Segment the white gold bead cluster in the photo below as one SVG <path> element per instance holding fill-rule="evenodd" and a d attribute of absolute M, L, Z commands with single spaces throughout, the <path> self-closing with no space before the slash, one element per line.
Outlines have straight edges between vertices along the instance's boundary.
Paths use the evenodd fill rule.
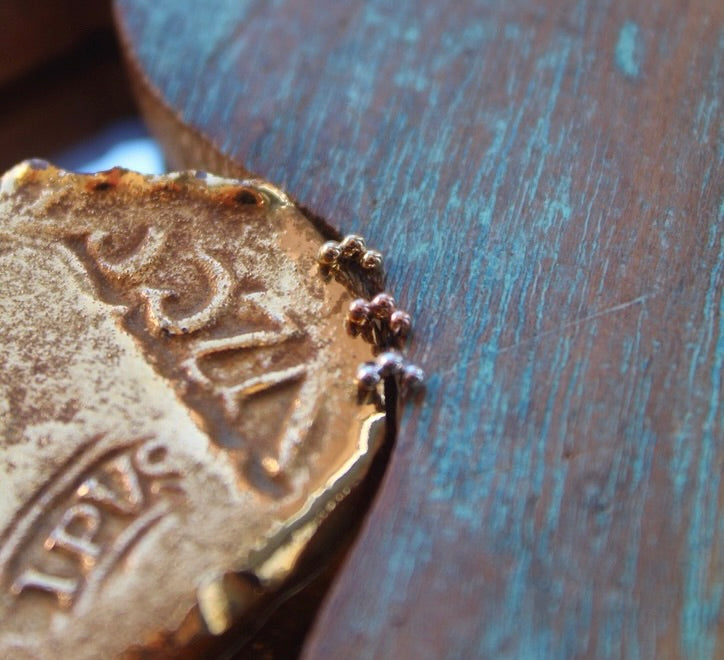
<path fill-rule="evenodd" d="M 398 378 L 403 397 L 420 390 L 424 383 L 424 373 L 419 367 L 406 361 L 400 352 L 395 350 L 382 352 L 374 361 L 364 362 L 357 370 L 356 379 L 360 392 L 370 392 L 375 390 L 384 378 Z"/>

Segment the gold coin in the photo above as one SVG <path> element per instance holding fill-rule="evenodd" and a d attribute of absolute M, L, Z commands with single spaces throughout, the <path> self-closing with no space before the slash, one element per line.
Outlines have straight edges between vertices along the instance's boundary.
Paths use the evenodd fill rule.
<path fill-rule="evenodd" d="M 256 590 L 235 575 L 244 574 L 263 587 L 273 590 L 294 568 L 296 560 L 328 512 L 361 479 L 380 440 L 384 417 L 373 404 L 358 402 L 353 376 L 357 365 L 369 357 L 369 347 L 342 331 L 343 314 L 353 296 L 339 281 L 322 279 L 315 259 L 323 238 L 281 191 L 259 180 L 235 181 L 192 172 L 149 177 L 119 169 L 95 175 L 74 175 L 30 160 L 13 168 L 2 179 L 0 200 L 0 657 L 108 657 L 136 649 L 172 648 L 206 633 L 222 633 L 253 604 Z"/>

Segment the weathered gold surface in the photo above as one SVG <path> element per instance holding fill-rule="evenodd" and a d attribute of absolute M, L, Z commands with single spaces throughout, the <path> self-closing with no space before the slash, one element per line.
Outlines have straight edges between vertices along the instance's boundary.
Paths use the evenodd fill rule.
<path fill-rule="evenodd" d="M 3 176 L 0 200 L 0 657 L 107 657 L 134 647 L 152 647 L 165 637 L 179 644 L 202 628 L 221 633 L 244 608 L 244 594 L 229 588 L 228 572 L 248 571 L 271 588 L 285 577 L 326 512 L 361 478 L 374 450 L 382 417 L 372 406 L 359 406 L 352 377 L 357 364 L 369 357 L 369 348 L 341 331 L 344 310 L 352 297 L 337 281 L 322 282 L 315 257 L 323 238 L 280 192 L 263 182 L 226 180 L 190 173 L 151 178 L 120 170 L 92 176 L 68 174 L 48 166 L 23 163 Z"/>

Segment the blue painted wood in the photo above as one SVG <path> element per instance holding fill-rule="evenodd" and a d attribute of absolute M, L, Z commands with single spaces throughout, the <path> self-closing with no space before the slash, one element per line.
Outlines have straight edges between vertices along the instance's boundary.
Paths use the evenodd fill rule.
<path fill-rule="evenodd" d="M 375 506 L 308 642 L 307 657 L 317 657 L 721 657 L 724 525 L 721 515 L 723 447 L 721 378 L 724 359 L 724 226 L 721 95 L 724 11 L 718 0 L 639 2 L 634 0 L 372 1 L 363 3 L 211 0 L 193 12 L 179 2 L 117 1 L 118 24 L 148 89 L 229 159 L 283 186 L 307 207 L 344 231 L 358 231 L 388 255 L 390 287 L 418 323 L 409 354 L 430 372 L 426 398 L 405 410 L 399 440 Z"/>

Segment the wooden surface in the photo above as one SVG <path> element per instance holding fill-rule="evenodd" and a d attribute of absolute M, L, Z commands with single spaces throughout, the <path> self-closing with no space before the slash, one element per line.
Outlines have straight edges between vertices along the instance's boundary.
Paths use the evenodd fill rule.
<path fill-rule="evenodd" d="M 643 2 L 623 0 L 321 2 L 214 0 L 193 11 L 173 1 L 117 0 L 118 25 L 149 90 L 195 134 L 204 134 L 224 157 L 280 184 L 313 213 L 345 231 L 360 232 L 388 255 L 390 288 L 417 321 L 409 355 L 429 372 L 427 397 L 404 412 L 398 442 L 372 511 L 318 618 L 305 650 L 307 658 L 548 657 L 712 658 L 724 654 L 722 619 L 724 532 L 721 515 L 723 446 L 721 378 L 724 358 L 721 66 L 724 53 L 724 6 L 717 0 Z"/>

